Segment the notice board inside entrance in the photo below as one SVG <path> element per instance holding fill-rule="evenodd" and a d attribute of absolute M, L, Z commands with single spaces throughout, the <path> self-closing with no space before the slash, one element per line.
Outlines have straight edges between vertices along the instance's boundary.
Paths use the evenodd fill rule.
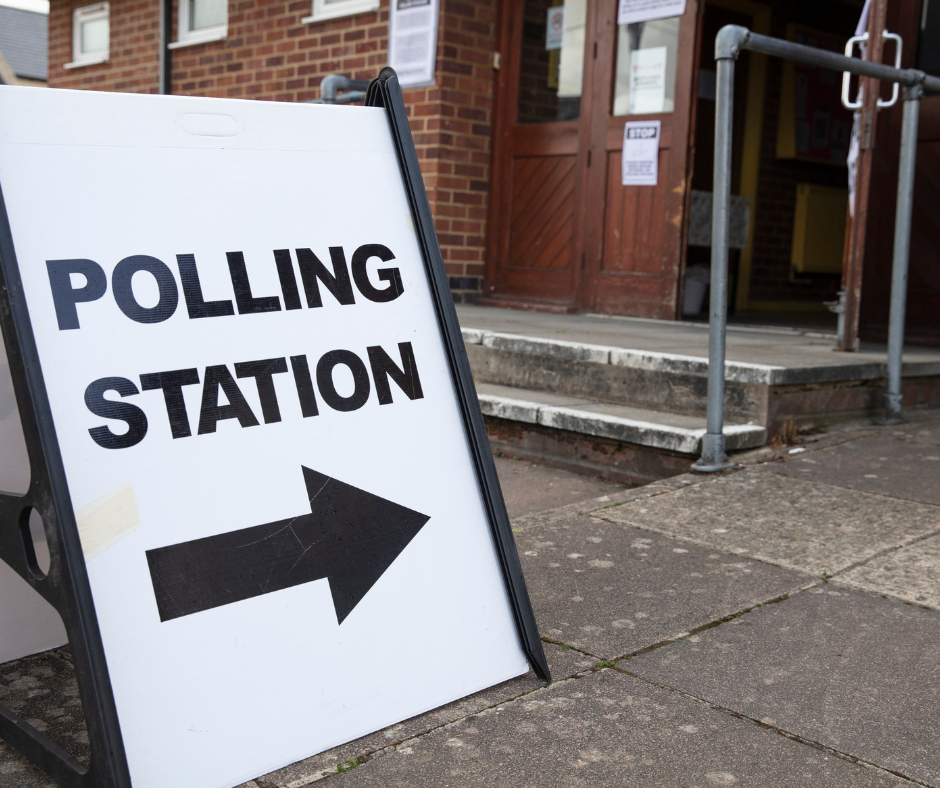
<path fill-rule="evenodd" d="M 0 734 L 65 785 L 200 788 L 230 786 L 525 672 L 528 664 L 548 675 L 478 407 L 396 77 L 388 72 L 371 86 L 366 108 L 0 87 L 0 270 L 0 319 L 32 471 L 27 495 L 0 495 L 0 557 L 62 614 L 75 661 L 93 750 L 90 768 L 69 761 L 38 733 L 0 707 Z M 47 577 L 38 570 L 22 523 L 32 508 L 43 515 L 52 561 Z"/>

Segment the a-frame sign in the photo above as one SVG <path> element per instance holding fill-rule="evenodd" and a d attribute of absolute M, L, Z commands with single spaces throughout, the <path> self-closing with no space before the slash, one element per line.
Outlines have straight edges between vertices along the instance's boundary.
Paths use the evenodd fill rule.
<path fill-rule="evenodd" d="M 549 676 L 485 433 L 397 79 L 388 68 L 371 85 L 364 108 L 0 87 L 0 324 L 32 470 L 26 495 L 0 494 L 0 557 L 57 610 L 65 624 L 88 728 L 91 763 L 81 764 L 28 723 L 0 705 L 0 737 L 69 788 L 225 788 L 522 673 L 527 661 L 542 678 Z M 38 566 L 28 524 L 33 508 L 43 517 L 52 562 L 46 576 Z"/>

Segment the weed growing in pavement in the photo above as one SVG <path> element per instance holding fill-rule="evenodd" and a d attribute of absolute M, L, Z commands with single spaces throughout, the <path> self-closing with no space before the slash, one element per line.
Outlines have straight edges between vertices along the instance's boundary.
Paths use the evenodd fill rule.
<path fill-rule="evenodd" d="M 828 583 L 829 582 L 829 578 L 830 576 L 825 571 L 821 574 L 820 578 L 824 583 Z"/>
<path fill-rule="evenodd" d="M 779 432 L 772 437 L 769 444 L 770 448 L 775 451 L 786 446 L 799 444 L 803 442 L 798 433 L 794 419 L 788 419 L 782 426 Z"/>
<path fill-rule="evenodd" d="M 337 767 L 337 773 L 344 773 L 349 771 L 353 769 L 359 765 L 359 761 L 356 759 L 348 759 L 348 760 L 338 764 Z"/>
<path fill-rule="evenodd" d="M 601 660 L 595 664 L 595 668 L 598 669 L 612 668 L 616 666 L 616 662 Z"/>
<path fill-rule="evenodd" d="M 828 412 L 824 412 L 821 416 L 817 416 L 813 418 L 811 430 L 807 432 L 813 434 L 824 433 L 828 431 L 829 427 L 829 416 Z"/>

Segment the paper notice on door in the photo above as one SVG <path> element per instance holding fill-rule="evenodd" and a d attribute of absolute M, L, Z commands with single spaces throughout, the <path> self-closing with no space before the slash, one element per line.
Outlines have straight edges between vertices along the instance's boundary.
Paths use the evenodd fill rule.
<path fill-rule="evenodd" d="M 658 19 L 684 15 L 686 7 L 686 0 L 619 0 L 618 17 L 618 25 L 630 24 Z"/>
<path fill-rule="evenodd" d="M 622 159 L 622 185 L 656 185 L 658 180 L 658 158 L 661 124 L 659 120 L 653 121 L 635 121 L 625 123 Z"/>
<path fill-rule="evenodd" d="M 565 6 L 561 5 L 547 9 L 546 40 L 545 50 L 554 50 L 561 49 L 563 40 L 565 16 Z"/>
<path fill-rule="evenodd" d="M 402 88 L 435 85 L 435 71 L 438 21 L 438 0 L 392 0 L 390 9 L 389 65 L 396 71 Z"/>
<path fill-rule="evenodd" d="M 657 113 L 665 111 L 667 46 L 635 50 L 631 52 L 629 83 L 629 114 Z"/>

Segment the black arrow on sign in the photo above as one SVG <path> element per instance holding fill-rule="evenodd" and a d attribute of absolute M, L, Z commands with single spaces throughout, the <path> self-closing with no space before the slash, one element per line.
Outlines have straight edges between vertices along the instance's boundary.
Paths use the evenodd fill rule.
<path fill-rule="evenodd" d="M 338 621 L 340 625 L 426 523 L 430 517 L 302 466 L 311 512 L 291 518 L 147 551 L 147 557 L 160 617 L 162 622 L 328 577 Z"/>

